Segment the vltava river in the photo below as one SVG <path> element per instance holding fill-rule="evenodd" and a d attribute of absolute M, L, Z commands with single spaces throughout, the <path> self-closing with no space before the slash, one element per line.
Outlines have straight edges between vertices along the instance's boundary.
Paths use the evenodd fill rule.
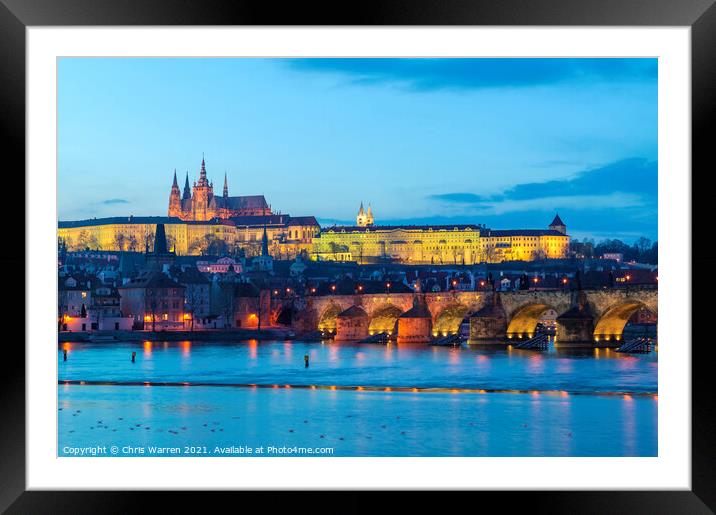
<path fill-rule="evenodd" d="M 81 446 L 117 446 L 120 455 L 130 455 L 153 446 L 179 448 L 184 455 L 226 455 L 216 449 L 228 449 L 233 456 L 242 455 L 242 447 L 271 447 L 279 450 L 270 455 L 306 455 L 306 449 L 329 449 L 332 456 L 655 456 L 657 452 L 657 354 L 623 355 L 611 350 L 520 351 L 496 347 L 443 348 L 420 345 L 388 345 L 287 342 L 186 342 L 65 343 L 58 348 L 58 389 L 59 455 L 71 455 Z M 68 360 L 63 362 L 63 349 L 68 350 Z M 309 355 L 309 368 L 304 365 L 304 356 Z"/>

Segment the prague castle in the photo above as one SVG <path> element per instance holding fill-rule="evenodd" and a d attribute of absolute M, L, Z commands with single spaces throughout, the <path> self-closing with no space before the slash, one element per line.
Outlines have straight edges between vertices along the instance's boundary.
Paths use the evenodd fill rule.
<path fill-rule="evenodd" d="M 153 246 L 152 240 L 157 224 L 164 224 L 169 247 L 178 255 L 198 255 L 208 253 L 227 253 L 241 249 L 249 256 L 260 254 L 262 237 L 266 230 L 270 255 L 277 259 L 292 259 L 304 251 L 314 260 L 355 261 L 361 264 L 389 261 L 411 264 L 436 264 L 469 265 L 480 263 L 566 257 L 570 248 L 566 226 L 557 214 L 547 229 L 509 230 L 494 230 L 478 224 L 436 225 L 376 225 L 371 205 L 366 210 L 361 202 L 355 225 L 321 228 L 313 216 L 294 217 L 284 214 L 274 214 L 263 195 L 229 196 L 228 180 L 225 174 L 222 196 L 214 195 L 213 183 L 208 180 L 205 161 L 202 157 L 199 179 L 190 187 L 188 172 L 182 193 L 179 187 L 175 170 L 169 198 L 168 216 L 118 217 L 58 222 L 58 236 L 69 249 L 82 249 L 142 251 Z"/>
<path fill-rule="evenodd" d="M 478 263 L 567 257 L 569 248 L 569 238 L 565 225 L 557 214 L 547 229 L 507 230 L 492 230 L 480 225 L 467 224 L 414 226 L 410 225 L 375 226 L 371 207 L 365 212 L 361 203 L 355 226 L 335 226 L 322 229 L 318 238 L 313 240 L 312 258 L 322 260 L 354 260 L 362 264 L 386 260 L 402 262 L 408 264 L 461 264 L 470 265 Z"/>
<path fill-rule="evenodd" d="M 263 195 L 229 197 L 228 191 L 228 181 L 225 173 L 224 179 L 223 192 L 222 196 L 215 196 L 213 192 L 213 182 L 208 181 L 204 158 L 202 158 L 199 180 L 194 182 L 193 187 L 190 191 L 188 171 L 182 195 L 180 191 L 175 170 L 169 201 L 168 216 L 193 221 L 206 221 L 214 219 L 229 219 L 233 217 L 250 216 L 266 216 L 272 214 L 270 209 Z"/>
<path fill-rule="evenodd" d="M 213 245 L 224 251 L 229 252 L 241 248 L 249 255 L 260 255 L 262 237 L 265 229 L 269 242 L 270 253 L 275 257 L 286 259 L 295 257 L 303 251 L 310 252 L 313 237 L 318 234 L 320 227 L 313 216 L 294 217 L 284 214 L 273 214 L 263 195 L 229 197 L 227 176 L 225 176 L 222 196 L 214 195 L 212 182 L 208 181 L 205 162 L 202 157 L 199 179 L 190 190 L 188 174 L 185 182 L 184 191 L 180 192 L 175 171 L 169 199 L 168 216 L 132 216 L 103 218 L 75 221 L 59 221 L 58 226 L 58 238 L 62 239 L 69 249 L 85 249 L 142 251 L 153 246 L 153 238 L 157 224 L 164 224 L 169 247 L 179 255 L 197 255 L 205 253 Z M 217 246 L 215 242 L 226 243 Z"/>

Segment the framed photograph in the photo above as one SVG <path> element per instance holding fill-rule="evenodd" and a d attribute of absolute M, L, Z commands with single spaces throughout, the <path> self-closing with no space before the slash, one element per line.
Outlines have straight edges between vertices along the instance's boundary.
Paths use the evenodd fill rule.
<path fill-rule="evenodd" d="M 59 498 L 68 512 L 135 511 L 137 500 L 112 490 L 524 490 L 519 502 L 555 511 L 709 512 L 714 509 L 712 424 L 713 389 L 706 381 L 713 351 L 692 334 L 709 301 L 692 298 L 692 267 L 707 271 L 714 260 L 692 243 L 693 225 L 710 219 L 706 202 L 692 201 L 692 171 L 712 164 L 705 132 L 713 125 L 716 9 L 710 0 L 619 4 L 554 2 L 375 4 L 349 19 L 329 11 L 274 12 L 245 3 L 184 5 L 5 1 L 0 5 L 4 156 L 18 161 L 7 169 L 7 186 L 20 204 L 6 213 L 25 213 L 25 260 L 8 258 L 8 271 L 25 270 L 25 347 L 7 345 L 1 507 L 12 513 L 48 511 Z"/>

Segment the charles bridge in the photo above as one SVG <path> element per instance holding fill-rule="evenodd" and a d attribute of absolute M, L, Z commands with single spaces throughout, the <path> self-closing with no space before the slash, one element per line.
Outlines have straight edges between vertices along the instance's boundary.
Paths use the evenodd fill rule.
<path fill-rule="evenodd" d="M 542 314 L 551 309 L 556 312 L 557 345 L 587 344 L 597 346 L 618 346 L 626 323 L 637 310 L 645 308 L 658 317 L 658 290 L 656 286 L 644 285 L 597 289 L 572 290 L 472 291 L 431 292 L 418 294 L 402 293 L 310 296 L 285 299 L 274 298 L 266 299 L 272 320 L 290 320 L 291 327 L 301 331 L 326 331 L 335 334 L 336 341 L 355 341 L 377 333 L 397 334 L 398 342 L 425 342 L 434 337 L 457 333 L 463 320 L 470 319 L 470 342 L 517 339 L 533 337 Z"/>

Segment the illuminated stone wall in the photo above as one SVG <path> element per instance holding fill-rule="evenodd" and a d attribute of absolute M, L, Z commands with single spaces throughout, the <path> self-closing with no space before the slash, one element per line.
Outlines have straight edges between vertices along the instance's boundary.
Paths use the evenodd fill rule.
<path fill-rule="evenodd" d="M 431 228 L 433 227 L 417 227 L 393 228 L 370 227 L 366 228 L 330 228 L 322 230 L 319 237 L 313 240 L 311 255 L 313 259 L 330 260 L 353 260 L 363 264 L 379 258 L 419 264 L 471 264 L 487 262 L 491 263 L 512 260 L 523 260 L 527 261 L 544 258 L 562 258 L 567 256 L 569 244 L 569 235 L 537 235 L 516 233 L 506 236 L 483 236 L 478 227 Z"/>
<path fill-rule="evenodd" d="M 259 254 L 264 226 L 238 227 L 230 224 L 164 223 L 169 247 L 179 255 L 201 255 L 206 249 L 208 241 L 212 238 L 225 241 L 230 249 L 236 246 L 244 248 L 250 256 Z M 66 243 L 69 250 L 82 250 L 88 247 L 93 250 L 121 250 L 144 251 L 148 243 L 150 251 L 153 247 L 153 238 L 156 231 L 156 223 L 127 223 L 89 224 L 83 226 L 58 228 L 58 237 Z M 292 259 L 302 251 L 310 252 L 311 248 L 311 241 L 318 228 L 314 226 L 298 226 L 292 225 L 287 227 L 281 226 L 267 226 L 267 234 L 270 242 L 269 251 L 275 259 Z"/>

